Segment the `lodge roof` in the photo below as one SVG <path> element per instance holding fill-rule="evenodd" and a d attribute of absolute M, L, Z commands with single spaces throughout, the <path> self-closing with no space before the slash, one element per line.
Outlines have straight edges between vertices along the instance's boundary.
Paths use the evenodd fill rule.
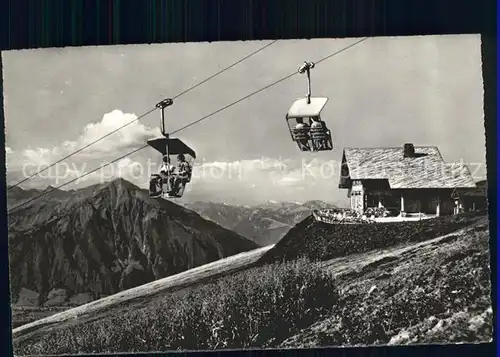
<path fill-rule="evenodd" d="M 436 146 L 414 146 L 415 155 L 411 157 L 404 157 L 404 147 L 360 148 L 344 148 L 342 163 L 348 167 L 350 179 L 356 180 L 387 179 L 391 189 L 447 188 L 476 188 L 475 184 L 468 167 L 462 163 L 445 163 L 439 150 Z"/>

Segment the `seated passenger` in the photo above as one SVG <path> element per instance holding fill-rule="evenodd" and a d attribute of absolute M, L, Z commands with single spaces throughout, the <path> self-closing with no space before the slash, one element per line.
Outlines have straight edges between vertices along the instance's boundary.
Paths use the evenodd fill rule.
<path fill-rule="evenodd" d="M 298 144 L 301 149 L 301 150 L 305 149 L 310 152 L 309 141 L 309 125 L 306 123 L 304 123 L 302 118 L 296 118 L 296 124 L 294 132 L 294 137 Z"/>
<path fill-rule="evenodd" d="M 160 168 L 160 175 L 164 178 L 166 178 L 170 176 L 174 170 L 174 166 L 170 163 L 170 159 L 168 155 L 164 155 L 163 158 L 163 162 Z"/>
<path fill-rule="evenodd" d="M 191 168 L 189 164 L 186 160 L 184 154 L 179 154 L 177 157 L 178 163 L 175 172 L 171 175 L 172 179 L 172 188 L 171 193 L 175 195 L 179 192 L 179 190 L 189 182 L 191 177 Z"/>
<path fill-rule="evenodd" d="M 164 155 L 162 164 L 159 171 L 159 174 L 153 175 L 150 184 L 150 192 L 152 197 L 156 197 L 161 195 L 163 189 L 162 187 L 164 183 L 168 183 L 169 187 L 172 187 L 172 173 L 174 169 L 173 165 L 170 164 L 170 159 L 168 155 Z"/>
<path fill-rule="evenodd" d="M 313 143 L 313 147 L 317 150 L 324 150 L 328 149 L 328 143 L 329 139 L 327 133 L 328 129 L 326 127 L 325 123 L 318 118 L 320 117 L 311 117 L 311 121 L 312 121 L 310 133 L 311 133 L 311 138 Z"/>
<path fill-rule="evenodd" d="M 175 168 L 170 162 L 170 158 L 168 155 L 164 155 L 163 159 L 163 163 L 161 167 L 160 168 L 160 174 L 163 180 L 163 184 L 165 181 L 168 185 L 168 190 L 166 191 L 171 191 L 174 184 L 174 178 L 173 176 Z"/>

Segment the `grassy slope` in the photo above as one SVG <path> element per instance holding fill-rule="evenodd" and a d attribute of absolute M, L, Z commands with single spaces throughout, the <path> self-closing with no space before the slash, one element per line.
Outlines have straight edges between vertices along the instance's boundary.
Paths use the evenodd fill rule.
<path fill-rule="evenodd" d="M 299 261 L 258 267 L 223 277 L 215 281 L 143 301 L 142 309 L 136 304 L 110 313 L 103 309 L 82 323 L 57 327 L 52 333 L 46 328 L 34 335 L 19 333 L 14 343 L 18 353 L 52 353 L 142 351 L 175 349 L 269 347 L 302 347 L 322 345 L 348 345 L 359 344 L 488 341 L 491 335 L 491 327 L 489 271 L 488 226 L 486 216 L 466 216 L 452 219 L 453 224 L 431 224 L 421 228 L 419 237 L 409 233 L 394 242 L 394 236 L 360 237 L 376 248 L 368 252 L 355 241 L 339 244 L 318 235 L 306 244 L 311 247 L 320 247 L 324 253 L 320 262 Z M 273 251 L 288 246 L 283 242 L 265 255 L 265 260 L 275 256 Z M 332 227 L 312 226 L 304 230 L 328 230 Z"/>
<path fill-rule="evenodd" d="M 139 309 L 150 304 L 154 305 L 157 300 L 161 300 L 164 294 L 168 294 L 185 286 L 190 286 L 202 283 L 207 279 L 213 279 L 220 275 L 227 274 L 253 263 L 260 258 L 263 253 L 273 247 L 269 246 L 248 252 L 242 253 L 171 276 L 134 288 L 92 302 L 27 324 L 14 329 L 13 333 L 14 343 L 29 340 L 35 340 L 39 337 L 54 329 L 62 329 L 75 324 L 84 324 L 96 320 L 100 321 L 115 315 L 121 315 L 129 311 Z"/>
<path fill-rule="evenodd" d="M 23 325 L 48 317 L 62 311 L 68 310 L 70 307 L 43 307 L 21 306 L 12 306 L 12 328 L 16 328 Z"/>
<path fill-rule="evenodd" d="M 336 271 L 344 303 L 339 312 L 319 321 L 283 342 L 279 347 L 310 347 L 320 345 L 344 345 L 478 342 L 488 342 L 492 335 L 492 318 L 490 294 L 489 245 L 489 232 L 487 219 L 483 218 L 469 227 L 444 236 L 418 243 L 321 262 L 324 269 Z"/>

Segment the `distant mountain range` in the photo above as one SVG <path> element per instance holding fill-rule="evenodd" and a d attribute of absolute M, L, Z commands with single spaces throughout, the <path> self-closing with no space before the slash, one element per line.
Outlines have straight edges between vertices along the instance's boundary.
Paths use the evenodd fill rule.
<path fill-rule="evenodd" d="M 53 304 L 62 305 L 78 297 L 84 300 L 91 300 L 158 279 L 238 253 L 258 248 L 256 243 L 201 217 L 197 213 L 166 200 L 149 198 L 148 192 L 123 179 L 117 179 L 112 182 L 90 186 L 82 189 L 65 191 L 57 189 L 43 197 L 18 207 L 20 203 L 28 201 L 44 191 L 14 187 L 8 191 L 9 220 L 9 255 L 12 302 L 22 303 L 29 294 L 36 304 Z M 54 189 L 48 186 L 47 191 Z"/>
<path fill-rule="evenodd" d="M 203 217 L 258 243 L 259 245 L 264 246 L 278 242 L 289 230 L 292 227 L 310 215 L 312 210 L 316 209 L 335 208 L 335 206 L 321 201 L 316 200 L 303 203 L 287 202 L 268 202 L 260 206 L 244 206 L 228 205 L 223 203 L 203 202 L 186 203 L 184 206 L 198 213 Z"/>

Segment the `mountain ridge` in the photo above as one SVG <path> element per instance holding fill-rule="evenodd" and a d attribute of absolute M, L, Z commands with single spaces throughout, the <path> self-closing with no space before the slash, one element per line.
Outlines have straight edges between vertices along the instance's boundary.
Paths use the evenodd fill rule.
<path fill-rule="evenodd" d="M 149 198 L 148 192 L 123 179 L 116 179 L 110 182 L 95 185 L 72 191 L 56 191 L 13 209 L 9 214 L 9 246 L 11 277 L 11 294 L 16 301 L 23 288 L 38 293 L 37 304 L 43 305 L 54 290 L 60 291 L 65 301 L 78 294 L 87 293 L 94 299 L 161 278 L 238 253 L 258 248 L 257 244 L 210 221 L 205 220 L 195 212 L 167 200 Z M 10 200 L 17 203 L 33 198 L 34 191 L 16 190 L 8 191 Z"/>
<path fill-rule="evenodd" d="M 294 225 L 311 215 L 312 210 L 317 209 L 336 208 L 336 206 L 322 201 L 313 200 L 302 203 L 290 202 L 268 202 L 262 205 L 243 206 L 239 205 L 231 205 L 223 203 L 201 201 L 197 201 L 190 203 L 185 203 L 184 206 L 196 212 L 206 219 L 213 221 L 228 229 L 232 230 L 245 237 L 254 241 L 263 246 L 277 243 Z"/>
<path fill-rule="evenodd" d="M 267 201 L 261 204 L 245 205 L 233 205 L 221 202 L 205 201 L 182 202 L 178 205 L 198 213 L 203 218 L 216 223 L 227 229 L 231 230 L 261 246 L 277 243 L 293 226 L 310 215 L 312 210 L 316 209 L 335 208 L 337 207 L 333 204 L 318 200 L 311 200 L 304 202 L 287 202 Z M 125 187 L 129 190 L 141 192 L 143 198 L 147 200 L 147 191 L 122 178 L 118 178 L 110 182 L 93 185 L 78 189 L 63 190 L 49 186 L 43 190 L 31 189 L 25 190 L 19 187 L 11 188 L 8 194 L 8 203 L 10 207 L 32 199 L 38 195 L 43 195 L 45 210 L 59 209 L 64 214 L 64 206 L 60 206 L 61 202 L 74 198 L 92 195 L 96 191 L 108 186 Z M 22 209 L 22 207 L 15 206 L 16 209 Z"/>

